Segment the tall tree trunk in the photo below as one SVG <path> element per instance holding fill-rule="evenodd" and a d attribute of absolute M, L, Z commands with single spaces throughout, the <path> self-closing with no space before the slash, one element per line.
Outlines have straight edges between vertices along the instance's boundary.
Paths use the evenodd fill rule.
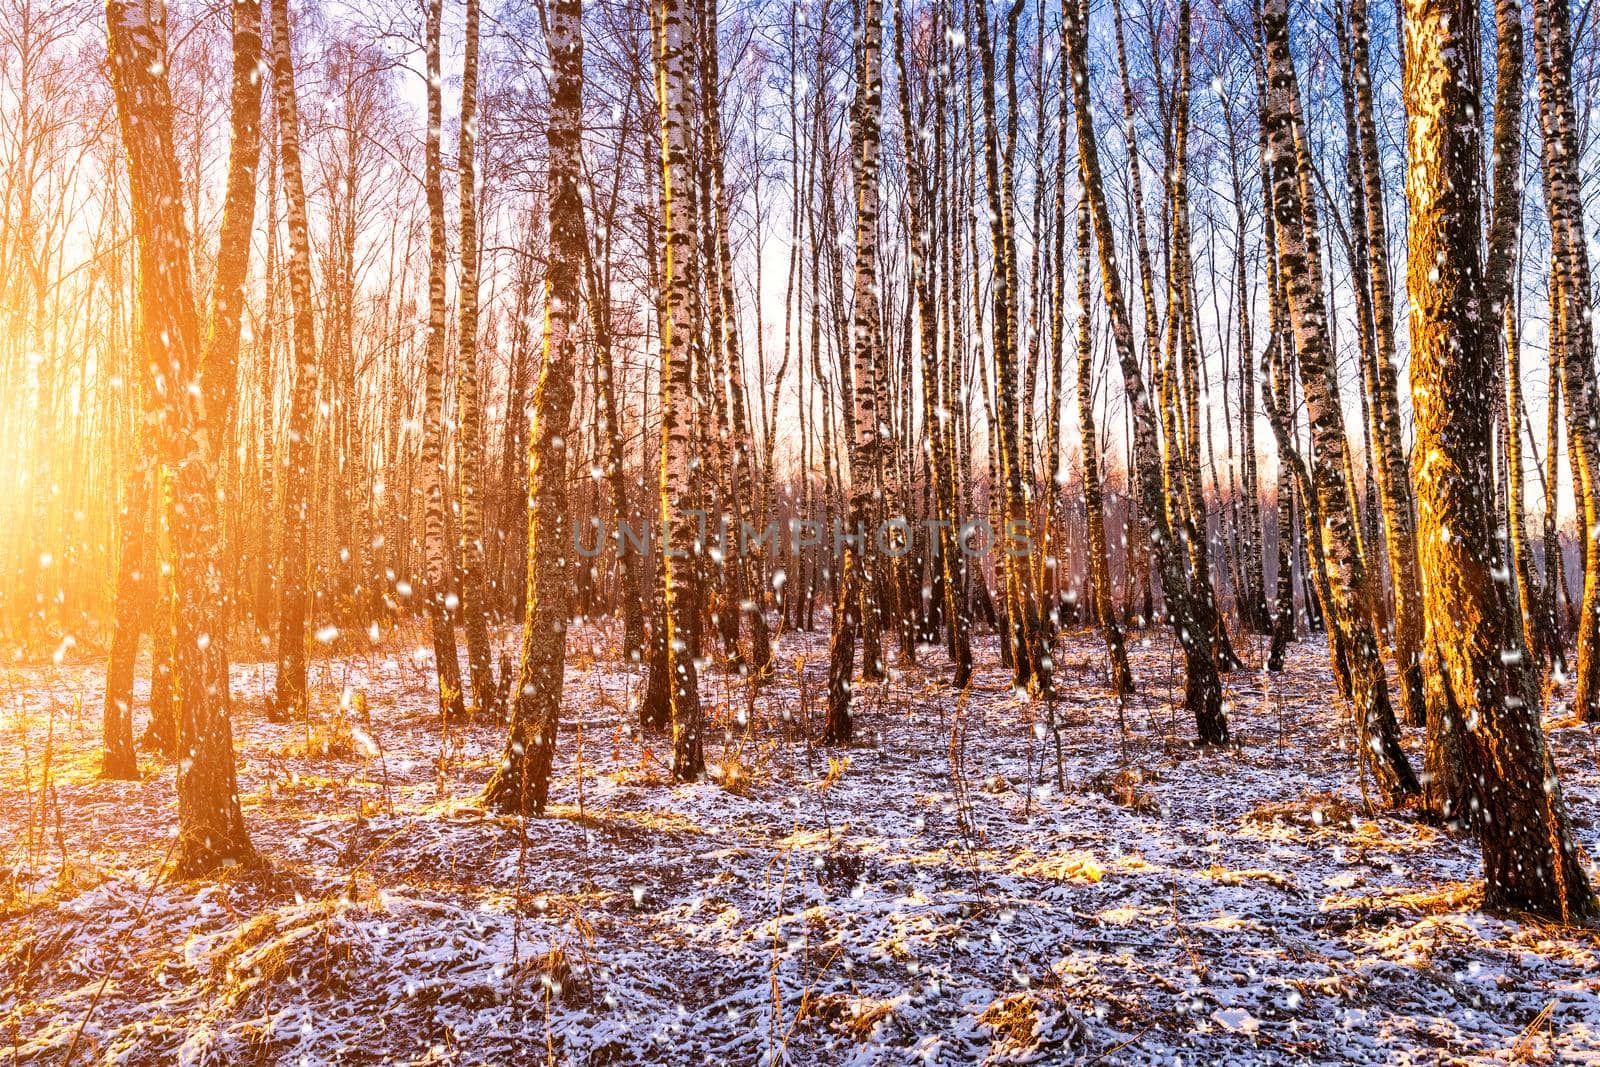
<path fill-rule="evenodd" d="M 751 640 L 746 668 L 759 678 L 769 674 L 772 662 L 771 636 L 765 613 L 766 564 L 764 539 L 744 537 L 744 528 L 754 528 L 759 517 L 754 496 L 760 484 L 754 464 L 755 448 L 749 412 L 737 318 L 721 123 L 719 37 L 716 0 L 703 0 L 706 42 L 702 68 L 702 104 L 706 114 L 705 135 L 711 183 L 711 208 L 714 214 L 716 277 L 713 282 L 719 289 L 721 336 L 711 340 L 719 347 L 726 380 L 716 386 L 727 393 L 731 438 L 732 492 L 739 529 L 734 531 L 737 546 L 729 563 L 738 582 L 732 611 L 749 617 Z"/>
<path fill-rule="evenodd" d="M 1525 660 L 1501 654 L 1515 638 L 1502 583 L 1497 581 L 1496 510 L 1487 458 L 1493 431 L 1492 407 L 1483 401 L 1494 392 L 1496 317 L 1480 313 L 1488 292 L 1479 264 L 1481 198 L 1478 171 L 1481 161 L 1478 6 L 1470 0 L 1406 0 L 1404 89 L 1407 111 L 1409 233 L 1408 262 L 1413 394 L 1419 455 L 1417 480 L 1426 616 L 1424 659 L 1430 714 L 1442 714 L 1457 737 L 1465 772 L 1483 806 L 1477 824 L 1486 877 L 1485 903 L 1565 920 L 1590 916 L 1598 910 L 1567 817 L 1555 767 L 1540 728 L 1538 695 Z M 1504 253 L 1491 245 L 1491 264 Z"/>
<path fill-rule="evenodd" d="M 1077 337 L 1077 385 L 1090 589 L 1093 600 L 1093 611 L 1107 647 L 1108 680 L 1119 699 L 1133 693 L 1134 683 L 1122 633 L 1113 608 L 1099 464 L 1099 445 L 1094 418 L 1092 318 L 1091 313 L 1091 269 L 1092 237 L 1088 197 L 1082 197 L 1077 210 L 1078 287 L 1079 319 Z"/>
<path fill-rule="evenodd" d="M 287 468 L 282 499 L 282 557 L 276 686 L 268 717 L 279 722 L 304 714 L 307 700 L 306 625 L 308 590 L 308 516 L 310 505 L 313 422 L 315 415 L 318 375 L 307 207 L 300 150 L 299 122 L 286 0 L 271 0 L 273 75 L 277 112 L 278 139 L 287 210 L 289 249 L 288 268 L 293 316 L 293 350 L 288 427 Z"/>
<path fill-rule="evenodd" d="M 922 140 L 916 136 L 901 139 L 908 176 L 908 211 L 911 246 L 911 270 L 918 315 L 921 379 L 924 407 L 924 428 L 931 471 L 936 526 L 929 549 L 933 581 L 942 594 L 941 610 L 949 633 L 948 646 L 955 669 L 953 683 L 957 689 L 965 688 L 971 679 L 972 663 L 968 624 L 959 593 L 959 553 L 952 451 L 947 450 L 948 428 L 955 415 L 950 399 L 944 392 L 940 367 L 940 305 L 934 292 L 931 208 L 933 204 Z M 904 40 L 904 23 L 908 15 L 903 3 L 894 21 L 902 129 L 914 129 L 911 102 L 912 84 Z M 943 98 L 934 105 L 935 176 L 943 162 Z"/>
<path fill-rule="evenodd" d="M 207 421 L 218 442 L 229 439 L 237 373 L 236 365 L 256 193 L 256 175 L 260 150 L 260 80 L 262 11 L 259 0 L 234 0 L 231 8 L 232 60 L 231 136 L 222 225 L 201 362 Z M 120 514 L 119 555 L 114 606 L 114 625 L 106 685 L 102 777 L 137 778 L 133 736 L 132 691 L 139 638 L 150 617 L 150 570 L 157 566 L 150 529 L 156 443 L 147 430 L 141 430 L 127 477 Z M 150 737 L 168 755 L 174 747 L 176 731 L 153 715 Z M 141 397 L 141 405 L 159 404 L 154 397 Z M 146 406 L 146 423 L 154 412 Z"/>
<path fill-rule="evenodd" d="M 1285 320 L 1282 280 L 1279 266 L 1271 168 L 1265 164 L 1270 152 L 1265 125 L 1258 121 L 1256 125 L 1262 205 L 1268 336 L 1261 363 L 1263 377 L 1262 406 L 1269 419 L 1278 453 L 1278 484 L 1276 492 L 1277 546 L 1276 592 L 1272 620 L 1272 633 L 1267 662 L 1268 672 L 1277 673 L 1283 669 L 1287 646 L 1295 639 L 1296 627 L 1293 571 L 1295 558 L 1294 521 L 1296 487 L 1307 480 L 1301 459 L 1293 445 L 1287 351 L 1293 346 Z M 1253 27 L 1256 36 L 1253 45 L 1258 113 L 1267 109 L 1267 80 L 1257 18 Z M 1303 496 L 1300 502 L 1301 510 L 1310 510 Z M 1342 687 L 1344 671 L 1335 671 Z M 1337 650 L 1329 647 L 1338 662 Z"/>
<path fill-rule="evenodd" d="M 1345 246 L 1354 282 L 1358 362 L 1361 370 L 1359 396 L 1364 449 L 1366 457 L 1365 508 L 1358 501 L 1354 508 L 1363 521 L 1357 522 L 1369 584 L 1368 605 L 1376 632 L 1382 634 L 1388 630 L 1381 566 L 1372 549 L 1377 537 L 1378 494 L 1374 469 L 1384 466 L 1379 442 L 1385 438 L 1377 395 L 1379 391 L 1374 320 L 1371 301 L 1370 234 L 1363 191 L 1359 123 L 1357 119 L 1354 84 L 1355 77 L 1349 29 L 1341 2 L 1334 13 L 1340 72 L 1340 85 L 1345 127 L 1345 164 L 1349 225 L 1345 228 L 1335 211 L 1331 213 Z M 1352 493 L 1360 493 L 1353 470 L 1348 473 Z"/>
<path fill-rule="evenodd" d="M 1364 198 L 1364 213 L 1369 234 L 1368 283 L 1374 326 L 1374 393 L 1378 487 L 1383 506 L 1388 557 L 1395 599 L 1393 615 L 1396 657 L 1406 718 L 1413 725 L 1422 725 L 1425 717 L 1420 659 L 1422 634 L 1421 595 L 1410 472 L 1403 444 L 1398 395 L 1394 316 L 1389 262 L 1385 199 L 1374 109 L 1366 0 L 1351 0 L 1351 52 Z"/>
<path fill-rule="evenodd" d="M 1140 501 L 1157 504 L 1163 499 L 1161 456 L 1156 417 L 1134 345 L 1132 327 L 1123 293 L 1112 222 L 1105 195 L 1092 116 L 1088 72 L 1088 4 L 1081 0 L 1067 11 L 1063 27 L 1073 89 L 1081 180 L 1090 204 L 1104 296 L 1133 421 L 1134 472 L 1138 480 Z M 1207 637 L 1196 625 L 1185 581 L 1185 561 L 1162 507 L 1150 506 L 1143 515 L 1155 555 L 1167 614 L 1184 654 L 1186 682 L 1185 706 L 1195 717 L 1198 736 L 1203 743 L 1225 744 L 1230 734 L 1222 705 L 1220 681 Z"/>
<path fill-rule="evenodd" d="M 1600 422 L 1591 316 L 1591 280 L 1582 196 L 1581 160 L 1572 84 L 1573 50 L 1569 8 L 1565 0 L 1535 0 L 1534 27 L 1544 151 L 1544 189 L 1552 236 L 1551 286 L 1558 294 L 1551 338 L 1559 349 L 1570 445 L 1574 456 L 1574 495 L 1579 508 L 1584 551 L 1583 597 L 1578 622 L 1574 710 L 1583 721 L 1600 721 L 1600 538 L 1588 534 L 1600 521 L 1600 443 L 1595 426 Z"/>
<path fill-rule="evenodd" d="M 250 253 L 257 194 L 257 175 L 261 145 L 260 122 L 261 113 L 262 11 L 260 0 L 230 0 L 232 49 L 231 132 L 222 221 L 210 294 L 201 364 L 207 421 L 219 442 L 230 439 L 238 380 L 238 355 L 242 320 L 246 307 L 245 285 L 249 272 Z"/>
<path fill-rule="evenodd" d="M 1176 502 L 1190 560 L 1190 592 L 1198 620 L 1210 637 L 1214 659 L 1220 671 L 1235 669 L 1242 665 L 1235 653 L 1217 602 L 1211 574 L 1208 513 L 1201 462 L 1202 440 L 1200 417 L 1200 362 L 1197 297 L 1195 292 L 1188 192 L 1188 146 L 1190 87 L 1192 79 L 1189 0 L 1178 0 L 1176 49 L 1178 62 L 1171 168 L 1169 174 L 1170 223 L 1168 264 L 1169 286 L 1169 362 L 1175 399 L 1181 394 L 1181 410 L 1174 406 L 1173 423 L 1179 432 L 1168 447 L 1179 456 L 1177 486 L 1182 498 Z"/>
<path fill-rule="evenodd" d="M 427 11 L 426 69 L 428 126 L 425 147 L 425 192 L 429 221 L 429 315 L 426 341 L 420 465 L 424 503 L 424 552 L 426 559 L 426 601 L 436 663 L 438 700 L 441 715 L 457 720 L 464 715 L 464 700 L 455 633 L 455 596 L 451 591 L 446 508 L 443 409 L 446 304 L 445 277 L 447 254 L 442 179 L 441 140 L 442 113 L 440 59 L 440 42 L 443 0 L 429 0 Z"/>
<path fill-rule="evenodd" d="M 1523 54 L 1522 15 L 1520 0 L 1496 0 L 1496 90 L 1492 153 L 1494 188 L 1484 285 L 1485 303 L 1499 310 L 1505 356 L 1504 424 L 1507 473 L 1506 513 L 1509 559 L 1515 582 L 1515 618 L 1521 629 L 1521 653 L 1533 656 L 1535 669 L 1553 658 L 1552 647 L 1559 647 L 1559 636 L 1544 626 L 1540 597 L 1534 581 L 1532 551 L 1526 523 L 1521 352 L 1517 292 L 1520 269 L 1518 252 L 1521 211 L 1521 143 Z"/>
<path fill-rule="evenodd" d="M 1223 97 L 1231 184 L 1235 210 L 1235 301 L 1238 319 L 1240 402 L 1240 437 L 1242 497 L 1241 506 L 1243 518 L 1239 550 L 1243 587 L 1239 592 L 1241 621 L 1248 630 L 1259 634 L 1276 634 L 1267 600 L 1264 573 L 1264 542 L 1261 489 L 1256 451 L 1256 370 L 1254 364 L 1250 268 L 1246 251 L 1247 232 L 1245 196 L 1239 163 L 1242 149 L 1235 123 L 1231 97 Z"/>
<path fill-rule="evenodd" d="M 544 353 L 534 399 L 535 412 L 529 453 L 528 586 L 519 672 L 511 704 L 511 719 L 501 763 L 486 787 L 486 801 L 503 811 L 544 813 L 561 708 L 568 606 L 567 533 L 569 529 L 566 458 L 577 365 L 577 334 L 582 298 L 580 269 L 587 240 L 579 184 L 582 167 L 583 38 L 580 0 L 561 0 L 552 7 L 547 32 L 553 74 L 547 136 L 549 147 L 548 203 L 551 250 L 545 285 Z"/>
<path fill-rule="evenodd" d="M 464 620 L 470 680 L 475 708 L 480 714 L 499 714 L 494 705 L 495 684 L 488 626 L 489 603 L 486 578 L 484 543 L 482 415 L 477 354 L 479 307 L 479 255 L 476 150 L 480 0 L 465 0 L 465 42 L 459 146 L 460 267 L 456 374 L 456 406 L 460 612 Z"/>
<path fill-rule="evenodd" d="M 252 857 L 238 798 L 228 701 L 226 634 L 218 624 L 223 588 L 216 488 L 218 443 L 208 431 L 202 368 L 203 353 L 190 269 L 189 237 L 183 217 L 182 187 L 174 150 L 164 6 L 111 2 L 107 3 L 108 53 L 128 168 L 139 252 L 140 314 L 146 358 L 144 389 L 155 391 L 158 378 L 171 382 L 203 381 L 199 396 L 186 389 L 167 389 L 160 429 L 162 470 L 173 549 L 170 559 L 175 594 L 170 615 L 160 624 L 172 628 L 180 752 L 178 777 L 179 835 L 175 861 L 179 874 L 193 877 Z"/>
<path fill-rule="evenodd" d="M 875 491 L 881 493 L 881 435 L 885 420 L 878 408 L 878 351 L 879 279 L 876 253 L 879 202 L 878 179 L 881 103 L 881 0 L 865 0 L 855 95 L 852 110 L 853 180 L 856 210 L 855 233 L 854 314 L 852 329 L 853 427 L 847 439 L 850 461 L 849 508 L 832 623 L 827 721 L 823 743 L 848 744 L 852 739 L 851 681 L 857 632 L 869 638 L 863 657 L 870 659 L 873 653 L 872 634 L 881 630 L 875 593 L 872 524 L 878 516 L 873 504 Z M 864 664 L 864 674 L 872 675 L 875 669 Z"/>
<path fill-rule="evenodd" d="M 590 320 L 594 335 L 594 370 L 598 389 L 601 424 L 598 429 L 604 438 L 604 472 L 615 522 L 620 524 L 633 518 L 628 496 L 628 479 L 626 471 L 624 429 L 619 419 L 617 398 L 619 365 L 616 358 L 610 288 L 611 252 L 624 169 L 619 167 L 614 177 L 607 207 L 599 218 L 599 233 L 584 243 Z M 622 541 L 620 525 L 616 545 L 621 582 L 620 594 L 624 621 L 623 651 L 630 662 L 638 662 L 644 654 L 644 608 L 640 578 L 645 554 L 628 550 Z M 629 137 L 636 99 L 632 93 L 623 102 L 620 137 L 625 141 Z"/>
<path fill-rule="evenodd" d="M 657 620 L 662 639 L 673 737 L 673 775 L 681 781 L 695 781 L 704 769 L 698 678 L 693 654 L 692 627 L 697 608 L 690 551 L 697 538 L 690 439 L 693 431 L 694 347 L 699 325 L 695 313 L 697 257 L 692 206 L 688 199 L 692 176 L 689 125 L 693 119 L 692 12 L 686 0 L 653 0 L 652 9 L 657 52 L 656 82 L 660 116 L 662 229 L 665 233 L 662 284 L 665 295 L 662 319 L 660 498 L 661 544 L 660 584 L 663 609 Z"/>
<path fill-rule="evenodd" d="M 1420 790 L 1400 743 L 1370 612 L 1363 601 L 1368 592 L 1354 525 L 1355 521 L 1346 475 L 1347 444 L 1328 337 L 1316 213 L 1308 196 L 1297 77 L 1289 47 L 1287 0 L 1266 0 L 1261 13 L 1268 81 L 1267 110 L 1263 117 L 1270 148 L 1278 258 L 1311 428 L 1312 444 L 1311 477 L 1321 518 L 1319 526 L 1330 583 L 1330 623 L 1347 658 L 1362 762 L 1369 758 L 1385 802 L 1400 805 Z"/>
<path fill-rule="evenodd" d="M 999 125 L 994 52 L 986 11 L 980 2 L 975 23 L 980 72 L 984 163 L 988 199 L 992 261 L 992 338 L 997 380 L 994 425 L 998 446 L 998 488 L 1005 614 L 1005 647 L 1009 649 L 1014 685 L 1044 698 L 1052 693 L 1049 649 L 1025 552 L 1010 551 L 1013 529 L 1027 531 L 1030 515 L 1024 459 L 1026 444 L 1020 427 L 1019 380 L 1017 361 L 1017 280 L 1014 211 L 1011 193 L 1011 153 L 1003 153 Z M 1008 11 L 1008 83 L 1014 81 L 1016 26 L 1023 0 L 1014 0 Z M 1017 110 L 1014 91 L 1008 117 L 1007 145 L 1013 144 Z"/>

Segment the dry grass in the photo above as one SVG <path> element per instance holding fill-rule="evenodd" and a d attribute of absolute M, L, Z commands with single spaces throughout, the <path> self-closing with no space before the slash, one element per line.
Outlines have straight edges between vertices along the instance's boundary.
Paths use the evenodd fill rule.
<path fill-rule="evenodd" d="M 339 897 L 280 912 L 269 912 L 245 923 L 231 939 L 212 954 L 210 965 L 211 978 L 227 1004 L 237 1007 L 288 996 L 324 997 L 345 995 L 353 991 L 359 974 L 365 969 L 365 941 L 352 920 L 376 914 L 376 905 L 351 903 Z"/>
<path fill-rule="evenodd" d="M 895 1001 L 891 999 L 877 999 L 841 993 L 827 993 L 806 998 L 794 1021 L 798 1024 L 807 1022 L 820 1025 L 833 1032 L 850 1037 L 860 1044 L 866 1044 L 872 1037 L 875 1030 L 881 1022 L 892 1017 L 895 1010 Z"/>
<path fill-rule="evenodd" d="M 1030 1050 L 1037 1040 L 1040 1021 L 1038 1000 L 1030 993 L 1017 993 L 1000 998 L 988 1006 L 978 1017 L 978 1022 L 994 1030 L 997 1036 L 997 1052 L 1017 1054 Z"/>
<path fill-rule="evenodd" d="M 1114 772 L 1102 771 L 1092 776 L 1087 783 L 1087 788 L 1105 797 L 1119 806 L 1144 815 L 1156 816 L 1160 814 L 1160 804 L 1153 792 L 1146 787 L 1159 781 L 1159 774 L 1153 769 L 1135 766 L 1122 768 Z"/>
<path fill-rule="evenodd" d="M 1254 808 L 1243 817 L 1245 822 L 1265 826 L 1286 824 L 1301 827 L 1322 828 L 1327 827 L 1349 828 L 1355 825 L 1356 807 L 1341 797 L 1328 793 L 1318 793 L 1281 802 L 1265 804 Z"/>

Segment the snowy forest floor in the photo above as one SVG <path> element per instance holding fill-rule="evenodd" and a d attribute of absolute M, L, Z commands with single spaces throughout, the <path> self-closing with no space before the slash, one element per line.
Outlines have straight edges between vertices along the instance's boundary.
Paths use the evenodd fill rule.
<path fill-rule="evenodd" d="M 1105 687 L 1098 638 L 1073 632 L 1058 645 L 1060 757 L 1040 706 L 1014 698 L 988 638 L 968 696 L 949 690 L 942 652 L 857 693 L 857 746 L 827 751 L 808 743 L 822 713 L 827 634 L 784 634 L 777 681 L 757 691 L 713 666 L 702 679 L 713 778 L 692 786 L 670 784 L 668 739 L 636 732 L 629 702 L 643 678 L 622 662 L 612 630 L 584 627 L 570 640 L 564 720 L 549 815 L 525 822 L 484 812 L 477 797 L 499 755 L 503 729 L 489 722 L 441 731 L 419 631 L 401 630 L 374 648 L 317 659 L 312 725 L 272 726 L 262 717 L 272 663 L 234 666 L 235 732 L 244 815 L 264 863 L 203 882 L 157 881 L 176 821 L 172 766 L 145 758 L 141 783 L 98 781 L 103 666 L 89 662 L 0 670 L 0 1064 L 73 1063 L 738 1063 L 1600 1063 L 1600 930 L 1561 930 L 1480 913 L 1476 845 L 1363 804 L 1347 716 L 1333 694 L 1324 645 L 1299 643 L 1283 676 L 1244 669 L 1227 680 L 1234 748 L 1198 751 L 1177 701 L 1177 658 L 1164 636 L 1134 644 L 1139 693 L 1121 713 Z M 1600 852 L 1600 783 L 1593 730 L 1555 725 L 1550 731 L 1579 835 L 1591 857 Z"/>

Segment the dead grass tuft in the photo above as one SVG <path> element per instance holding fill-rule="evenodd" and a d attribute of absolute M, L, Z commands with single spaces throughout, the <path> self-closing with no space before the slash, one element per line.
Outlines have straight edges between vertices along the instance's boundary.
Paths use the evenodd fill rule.
<path fill-rule="evenodd" d="M 842 846 L 830 849 L 821 855 L 818 872 L 820 881 L 834 889 L 848 889 L 853 887 L 860 881 L 868 866 L 867 858 L 860 853 Z"/>
<path fill-rule="evenodd" d="M 244 924 L 232 938 L 214 953 L 211 963 L 211 978 L 219 987 L 223 999 L 231 1008 L 273 996 L 301 999 L 323 996 L 343 996 L 353 991 L 353 977 L 373 961 L 367 960 L 366 939 L 354 926 L 354 918 L 371 910 L 368 906 L 337 898 L 259 916 Z"/>
<path fill-rule="evenodd" d="M 1087 783 L 1087 788 L 1100 794 L 1119 806 L 1140 814 L 1155 816 L 1160 814 L 1160 805 L 1153 792 L 1145 787 L 1159 781 L 1159 775 L 1152 769 L 1134 766 L 1122 768 L 1114 773 L 1102 771 L 1092 776 Z"/>
<path fill-rule="evenodd" d="M 1286 801 L 1261 805 L 1243 816 L 1245 822 L 1265 826 L 1284 824 L 1320 829 L 1326 827 L 1353 827 L 1355 822 L 1356 808 L 1342 798 L 1332 793 L 1321 793 Z"/>
<path fill-rule="evenodd" d="M 857 1043 L 864 1044 L 869 1041 L 880 1022 L 893 1016 L 896 1004 L 892 999 L 876 999 L 841 993 L 828 993 L 804 999 L 796 1018 L 796 1023 L 815 1022 L 836 1033 L 853 1038 Z"/>
<path fill-rule="evenodd" d="M 575 966 L 567 948 L 561 944 L 554 944 L 545 952 L 530 959 L 524 965 L 525 973 L 537 980 L 541 990 L 547 992 L 554 999 L 569 1006 L 584 1003 L 592 999 L 592 991 L 585 969 Z"/>
<path fill-rule="evenodd" d="M 1324 911 L 1350 910 L 1360 913 L 1405 912 L 1420 916 L 1450 914 L 1475 910 L 1482 906 L 1483 888 L 1481 882 L 1454 882 L 1423 890 L 1395 889 L 1366 894 L 1334 895 L 1324 900 L 1322 906 Z"/>
<path fill-rule="evenodd" d="M 1003 1053 L 1022 1053 L 1031 1051 L 1039 1036 L 1039 1002 L 1031 993 L 1015 993 L 1003 997 L 991 1003 L 978 1017 L 979 1023 L 995 1031 L 997 1050 Z"/>
<path fill-rule="evenodd" d="M 15 868 L 0 873 L 0 920 L 8 919 L 67 901 L 106 882 L 109 876 L 94 866 L 69 861 L 63 863 L 56 875 L 47 886 L 31 890 Z"/>
<path fill-rule="evenodd" d="M 1285 891 L 1297 896 L 1302 894 L 1291 878 L 1269 870 L 1252 868 L 1246 869 L 1231 869 L 1217 865 L 1213 865 L 1201 873 L 1207 878 L 1225 885 L 1238 886 L 1245 886 L 1253 882 L 1260 882 Z"/>
<path fill-rule="evenodd" d="M 1022 1062 L 1064 1062 L 1091 1050 L 1094 1044 L 1090 1030 L 1081 1017 L 1068 1006 L 1051 996 L 1030 990 L 1006 995 L 995 1000 L 978 1015 L 977 1022 L 995 1032 L 996 1040 L 987 1061 L 1012 1060 Z"/>

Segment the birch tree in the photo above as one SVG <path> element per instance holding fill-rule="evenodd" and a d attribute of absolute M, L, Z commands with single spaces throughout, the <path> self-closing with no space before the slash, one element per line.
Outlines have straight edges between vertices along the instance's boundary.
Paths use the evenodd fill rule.
<path fill-rule="evenodd" d="M 1489 293 L 1480 257 L 1482 205 L 1478 6 L 1468 0 L 1406 0 L 1404 91 L 1407 111 L 1408 293 L 1411 302 L 1412 390 L 1417 432 L 1419 526 L 1426 613 L 1425 669 L 1430 714 L 1447 718 L 1482 814 L 1475 820 L 1485 868 L 1485 903 L 1567 921 L 1595 914 L 1597 907 L 1565 810 L 1559 779 L 1540 727 L 1538 697 L 1525 659 L 1502 654 L 1515 642 L 1505 583 L 1497 580 L 1496 511 L 1489 464 L 1498 316 L 1483 313 Z M 1491 245 L 1491 263 L 1504 254 Z"/>
<path fill-rule="evenodd" d="M 299 119 L 287 0 L 271 0 L 273 80 L 277 110 L 278 147 L 287 211 L 289 246 L 288 270 L 293 323 L 290 403 L 282 520 L 278 657 L 275 691 L 268 716 L 276 722 L 305 714 L 307 697 L 306 624 L 309 591 L 308 540 L 314 425 L 318 379 L 308 211 L 300 148 Z"/>
<path fill-rule="evenodd" d="M 1123 291 L 1111 216 L 1105 193 L 1092 114 L 1088 61 L 1088 5 L 1081 0 L 1067 10 L 1062 26 L 1071 75 L 1081 181 L 1089 202 L 1104 300 L 1133 424 L 1134 473 L 1138 481 L 1138 496 L 1142 502 L 1161 502 L 1164 493 L 1158 423 L 1134 343 L 1132 325 Z M 1208 636 L 1196 623 L 1185 579 L 1185 560 L 1162 508 L 1152 503 L 1143 512 L 1157 566 L 1166 613 L 1185 657 L 1185 709 L 1195 717 L 1198 739 L 1209 744 L 1226 744 L 1230 736 L 1221 697 L 1221 685 Z"/>
<path fill-rule="evenodd" d="M 1306 176 L 1298 81 L 1289 45 L 1287 0 L 1266 0 L 1261 11 L 1267 80 L 1266 110 L 1262 117 L 1269 148 L 1279 267 L 1311 428 L 1310 480 L 1320 512 L 1318 532 L 1328 569 L 1330 625 L 1346 658 L 1363 762 L 1369 760 L 1386 802 L 1400 805 L 1421 788 L 1401 746 L 1366 598 L 1368 591 L 1346 476 L 1348 447 L 1328 336 L 1317 219 Z"/>
<path fill-rule="evenodd" d="M 106 7 L 110 69 L 128 171 L 139 257 L 139 295 L 146 390 L 165 395 L 159 426 L 160 481 L 173 546 L 170 561 L 174 593 L 170 614 L 156 624 L 173 630 L 174 684 L 181 758 L 177 778 L 179 833 L 174 862 L 181 875 L 191 877 L 250 859 L 253 853 L 239 804 L 230 720 L 225 627 L 219 626 L 223 588 L 216 492 L 217 444 L 207 427 L 203 350 L 190 264 L 190 237 L 183 214 L 182 186 L 174 150 L 165 7 L 157 0 L 133 3 L 111 0 Z"/>
<path fill-rule="evenodd" d="M 459 720 L 466 712 L 454 629 L 458 597 L 452 590 L 447 543 L 443 409 L 447 254 L 443 197 L 441 145 L 442 113 L 440 55 L 443 0 L 429 0 L 426 20 L 425 67 L 427 120 L 424 182 L 429 224 L 428 315 L 425 358 L 420 469 L 424 502 L 424 552 L 426 560 L 426 604 L 434 649 L 438 702 L 442 716 Z"/>
<path fill-rule="evenodd" d="M 461 612 L 465 626 L 470 680 L 475 708 L 481 713 L 495 715 L 493 666 L 487 622 L 489 606 L 485 571 L 482 414 L 478 362 L 479 304 L 479 250 L 477 195 L 477 136 L 480 0 L 466 0 L 464 60 L 458 158 L 460 233 L 456 385 L 458 485 L 458 544 L 460 564 Z"/>
<path fill-rule="evenodd" d="M 663 241 L 661 340 L 661 444 L 659 474 L 661 611 L 656 623 L 661 630 L 673 741 L 673 775 L 680 780 L 695 781 L 704 769 L 702 717 L 692 639 L 693 620 L 698 609 L 690 559 L 698 551 L 691 465 L 694 382 L 696 244 L 693 213 L 685 197 L 693 180 L 690 156 L 690 125 L 693 113 L 692 30 L 689 0 L 652 0 L 653 33 L 656 44 L 656 90 L 660 120 L 660 194 Z"/>
<path fill-rule="evenodd" d="M 869 637 L 882 629 L 878 615 L 872 551 L 878 509 L 874 505 L 882 500 L 880 447 L 883 421 L 878 405 L 878 351 L 879 279 L 876 253 L 879 209 L 878 164 L 880 149 L 882 0 L 863 0 L 860 56 L 852 114 L 853 188 L 855 199 L 855 261 L 851 350 L 853 426 L 849 433 L 850 497 L 831 631 L 827 722 L 823 735 L 825 744 L 847 744 L 852 740 L 851 681 L 858 632 L 869 630 Z M 877 641 L 867 640 L 865 654 L 872 657 Z M 865 674 L 877 668 L 864 666 Z"/>
<path fill-rule="evenodd" d="M 1552 344 L 1554 365 L 1559 365 L 1573 465 L 1574 492 L 1580 515 L 1580 533 L 1600 527 L 1600 444 L 1595 435 L 1600 416 L 1591 312 L 1591 278 L 1582 196 L 1581 160 L 1572 81 L 1574 62 L 1570 13 L 1566 2 L 1535 0 L 1533 24 L 1543 140 L 1543 189 L 1551 233 Z M 1577 654 L 1573 707 L 1584 721 L 1600 721 L 1600 537 L 1583 534 L 1583 597 L 1577 625 Z"/>
<path fill-rule="evenodd" d="M 486 787 L 485 800 L 502 811 L 543 814 L 560 718 L 568 618 L 568 518 L 567 461 L 578 354 L 578 328 L 582 304 L 581 271 L 587 238 L 579 183 L 582 171 L 583 41 L 581 0 L 560 0 L 552 6 L 547 27 L 552 76 L 547 138 L 549 149 L 548 206 L 552 253 L 545 277 L 543 353 L 536 387 L 529 464 L 527 603 L 516 688 L 511 698 L 511 719 L 501 763 Z"/>

